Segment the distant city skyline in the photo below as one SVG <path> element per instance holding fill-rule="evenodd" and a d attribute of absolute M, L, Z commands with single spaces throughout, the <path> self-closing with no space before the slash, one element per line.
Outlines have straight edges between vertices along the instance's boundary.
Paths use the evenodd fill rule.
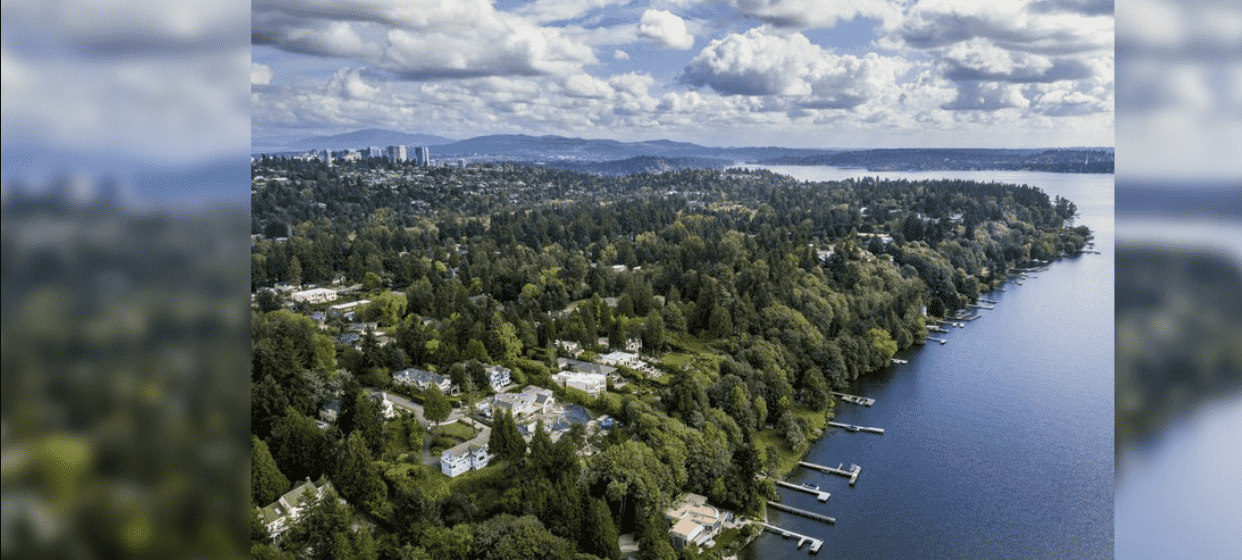
<path fill-rule="evenodd" d="M 430 3 L 257 0 L 252 5 L 252 141 L 274 144 L 315 135 L 335 134 L 374 127 L 460 139 L 491 134 L 557 135 L 630 141 L 666 139 L 710 146 L 867 147 L 1002 147 L 1113 146 L 1113 2 L 1104 0 L 1012 0 L 999 2 L 759 0 L 592 0 L 458 0 Z"/>

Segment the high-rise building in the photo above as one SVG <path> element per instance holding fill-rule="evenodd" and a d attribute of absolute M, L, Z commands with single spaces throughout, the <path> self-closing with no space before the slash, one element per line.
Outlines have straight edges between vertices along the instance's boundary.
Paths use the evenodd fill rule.
<path fill-rule="evenodd" d="M 387 150 L 388 152 L 388 159 L 394 163 L 398 163 L 407 161 L 407 147 L 404 145 L 398 145 L 394 146 L 388 146 Z"/>
<path fill-rule="evenodd" d="M 384 157 L 383 151 L 380 147 L 376 146 L 370 146 L 367 150 L 367 157 L 374 158 L 380 158 Z"/>
<path fill-rule="evenodd" d="M 429 148 L 425 146 L 420 146 L 415 148 L 415 161 L 417 166 L 426 166 L 430 165 L 430 161 Z"/>

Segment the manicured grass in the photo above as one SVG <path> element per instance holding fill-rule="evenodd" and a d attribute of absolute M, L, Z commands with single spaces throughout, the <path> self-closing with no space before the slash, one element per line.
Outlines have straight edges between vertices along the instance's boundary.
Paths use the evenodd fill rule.
<path fill-rule="evenodd" d="M 730 554 L 737 551 L 733 548 L 742 536 L 740 529 L 728 528 L 723 530 L 714 538 L 715 546 L 711 549 L 725 555 Z"/>
<path fill-rule="evenodd" d="M 660 361 L 669 366 L 675 368 L 681 368 L 694 357 L 690 354 L 677 352 L 670 352 L 661 357 Z"/>
<path fill-rule="evenodd" d="M 474 430 L 469 426 L 462 423 L 453 423 L 451 424 L 443 424 L 438 428 L 433 427 L 431 430 L 433 434 L 443 436 L 450 437 L 462 441 L 466 441 L 473 438 L 475 434 Z"/>
<path fill-rule="evenodd" d="M 497 481 L 506 475 L 503 461 L 496 460 L 482 469 L 468 471 L 450 479 L 441 473 L 449 481 L 449 485 L 452 491 L 458 491 L 469 494 L 481 488 L 504 486 Z"/>

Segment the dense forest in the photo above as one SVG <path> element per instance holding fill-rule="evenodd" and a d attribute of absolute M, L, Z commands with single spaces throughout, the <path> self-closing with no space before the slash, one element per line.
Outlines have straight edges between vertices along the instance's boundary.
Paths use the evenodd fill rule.
<path fill-rule="evenodd" d="M 634 534 L 642 558 L 718 557 L 722 551 L 673 550 L 663 510 L 683 490 L 705 495 L 713 504 L 746 515 L 757 514 L 774 494 L 772 482 L 821 430 L 834 405 L 830 391 L 888 365 L 896 351 L 924 341 L 928 317 L 946 316 L 1004 280 L 1010 269 L 1081 252 L 1092 235 L 1085 226 L 1072 227 L 1075 205 L 1028 186 L 960 181 L 884 181 L 871 178 L 812 184 L 764 171 L 694 169 L 608 178 L 559 169 L 510 165 L 428 169 L 376 161 L 330 167 L 318 162 L 264 158 L 253 164 L 252 281 L 256 302 L 252 336 L 252 427 L 255 451 L 255 505 L 264 506 L 296 481 L 327 476 L 346 502 L 323 501 L 274 548 L 256 521 L 255 557 L 376 558 L 618 558 L 617 534 Z M 462 391 L 452 404 L 467 409 L 491 391 L 479 376 L 481 362 L 510 367 L 515 383 L 553 388 L 558 399 L 616 419 L 619 426 L 603 435 L 572 428 L 554 443 L 538 428 L 527 445 L 501 415 L 491 426 L 492 466 L 452 480 L 419 460 L 418 448 L 444 437 L 442 427 L 381 418 L 363 388 L 396 391 L 391 373 L 411 366 L 447 374 Z M 551 383 L 559 341 L 575 341 L 591 353 L 621 347 L 634 338 L 662 376 L 620 368 L 629 383 L 595 398 Z M 358 319 L 375 323 L 355 347 L 334 338 L 351 327 L 338 318 L 318 327 L 308 315 L 323 306 L 289 305 L 270 286 L 356 285 L 355 293 L 370 300 Z M 312 420 L 330 399 L 342 403 L 338 423 L 322 431 Z M 441 396 L 406 391 L 408 397 L 431 407 Z M 350 516 L 368 521 L 351 530 Z"/>

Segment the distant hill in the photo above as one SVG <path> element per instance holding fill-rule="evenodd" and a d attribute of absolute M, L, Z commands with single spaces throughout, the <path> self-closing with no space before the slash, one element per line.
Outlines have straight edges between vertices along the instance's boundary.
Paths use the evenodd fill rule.
<path fill-rule="evenodd" d="M 489 135 L 464 140 L 439 146 L 434 152 L 447 156 L 503 156 L 518 160 L 564 159 L 583 161 L 612 161 L 643 156 L 655 156 L 667 158 L 710 158 L 735 161 L 740 160 L 754 161 L 765 158 L 819 154 L 823 150 L 812 150 L 769 147 L 748 147 L 728 148 L 706 147 L 691 143 L 662 140 L 627 142 L 605 139 L 588 139 L 557 136 L 505 135 Z"/>
<path fill-rule="evenodd" d="M 917 149 L 906 149 L 885 149 L 826 152 L 809 155 L 785 156 L 767 159 L 760 163 L 791 165 L 822 165 L 840 167 L 864 168 L 873 171 L 969 170 L 973 169 L 1016 170 L 1081 173 L 1114 173 L 1114 153 L 1112 149 L 1098 148 L 1036 149 Z"/>
<path fill-rule="evenodd" d="M 436 146 L 453 142 L 452 139 L 434 135 L 415 133 L 407 133 L 383 129 L 373 128 L 334 135 L 309 137 L 291 142 L 285 147 L 294 150 L 331 149 L 336 150 L 374 146 L 405 145 L 428 146 Z"/>
<path fill-rule="evenodd" d="M 637 156 L 629 159 L 597 162 L 557 161 L 545 162 L 543 166 L 608 176 L 621 176 L 645 173 L 659 173 L 669 171 L 678 171 L 688 169 L 722 169 L 728 167 L 733 161 L 724 159 L 695 157 L 669 158 L 654 156 Z"/>
<path fill-rule="evenodd" d="M 405 133 L 375 128 L 334 135 L 303 138 L 279 149 L 265 144 L 259 151 L 270 154 L 295 152 L 326 148 L 337 149 L 395 145 L 430 146 L 433 159 L 465 158 L 473 161 L 493 159 L 521 162 L 543 162 L 557 167 L 610 175 L 634 173 L 651 166 L 676 168 L 697 167 L 716 167 L 716 161 L 787 165 L 819 165 L 858 168 L 876 171 L 967 170 L 973 169 L 1018 170 L 1083 173 L 1113 173 L 1113 148 L 1003 149 L 971 148 L 822 149 L 803 149 L 776 147 L 708 147 L 686 142 L 663 140 L 624 142 L 608 139 L 589 139 L 551 135 L 487 135 L 457 141 L 434 135 Z M 585 163 L 613 162 L 606 166 L 587 166 Z M 663 162 L 655 160 L 630 160 L 643 157 L 660 158 Z"/>

